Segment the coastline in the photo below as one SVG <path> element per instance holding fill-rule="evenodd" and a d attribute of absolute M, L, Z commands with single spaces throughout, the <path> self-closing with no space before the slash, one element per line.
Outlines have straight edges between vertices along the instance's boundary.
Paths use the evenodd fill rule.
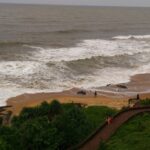
<path fill-rule="evenodd" d="M 98 95 L 96 98 L 94 95 L 94 91 L 86 91 L 86 95 L 78 95 L 77 92 L 82 89 L 73 88 L 73 89 L 61 92 L 51 93 L 52 92 L 46 93 L 42 93 L 24 94 L 14 97 L 8 99 L 7 101 L 7 105 L 11 105 L 13 107 L 9 108 L 13 113 L 13 115 L 18 115 L 20 111 L 21 111 L 23 107 L 30 107 L 38 105 L 42 102 L 45 101 L 50 102 L 55 99 L 59 100 L 62 103 L 72 103 L 70 102 L 78 103 L 82 103 L 88 106 L 97 105 L 113 107 L 113 108 L 120 109 L 124 106 L 128 106 L 128 99 L 134 97 L 138 94 L 140 94 L 140 98 L 144 99 L 145 98 L 150 98 L 150 74 L 148 73 L 146 74 L 138 74 L 131 77 L 130 82 L 115 85 L 111 85 L 103 87 L 102 87 L 97 91 Z M 128 88 L 122 88 L 118 87 L 118 85 L 122 85 L 126 87 Z"/>

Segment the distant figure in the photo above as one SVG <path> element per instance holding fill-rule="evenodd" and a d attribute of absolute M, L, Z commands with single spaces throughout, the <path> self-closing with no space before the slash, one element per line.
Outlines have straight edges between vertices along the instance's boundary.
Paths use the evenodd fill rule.
<path fill-rule="evenodd" d="M 95 91 L 94 94 L 95 97 L 97 97 L 97 91 Z"/>
<path fill-rule="evenodd" d="M 137 100 L 140 100 L 140 97 L 138 93 L 137 96 Z"/>
<path fill-rule="evenodd" d="M 112 119 L 114 119 L 110 116 L 108 116 L 106 120 L 106 121 L 109 126 L 112 122 Z"/>
<path fill-rule="evenodd" d="M 108 87 L 112 85 L 110 84 L 105 85 Z"/>

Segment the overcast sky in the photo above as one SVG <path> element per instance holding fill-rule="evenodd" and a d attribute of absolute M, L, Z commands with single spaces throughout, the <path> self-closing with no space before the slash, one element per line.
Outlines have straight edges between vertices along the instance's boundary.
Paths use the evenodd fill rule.
<path fill-rule="evenodd" d="M 30 3 L 43 4 L 41 3 L 48 4 L 63 4 L 67 5 L 66 4 L 70 5 L 74 4 L 75 5 L 100 5 L 104 6 L 102 5 L 111 6 L 149 6 L 150 8 L 150 0 L 0 0 L 0 2 L 9 3 L 9 2 L 12 3 Z"/>

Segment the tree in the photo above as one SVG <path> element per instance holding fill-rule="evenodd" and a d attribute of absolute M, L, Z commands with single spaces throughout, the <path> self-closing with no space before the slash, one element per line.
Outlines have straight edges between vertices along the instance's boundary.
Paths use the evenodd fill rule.
<path fill-rule="evenodd" d="M 61 144 L 61 149 L 65 150 L 70 147 L 78 143 L 86 137 L 90 132 L 92 128 L 92 126 L 90 122 L 88 120 L 86 116 L 82 110 L 76 106 L 75 106 L 67 112 L 60 116 L 56 118 L 53 122 L 54 126 L 58 129 L 59 133 L 61 133 L 61 134 L 63 138 L 63 142 Z"/>
<path fill-rule="evenodd" d="M 51 103 L 50 108 L 48 114 L 49 119 L 51 120 L 57 115 L 61 114 L 63 111 L 62 106 L 57 100 L 53 100 Z"/>
<path fill-rule="evenodd" d="M 61 139 L 61 137 L 60 137 L 57 129 L 53 126 L 51 126 L 47 117 L 39 117 L 41 118 L 36 118 L 36 119 L 25 122 L 20 129 L 21 137 L 20 142 L 21 142 L 23 146 L 23 150 L 57 150 L 58 148 L 58 144 L 60 143 Z"/>
<path fill-rule="evenodd" d="M 47 116 L 49 112 L 51 106 L 52 105 L 47 102 L 45 100 L 44 103 L 43 101 L 39 107 L 40 115 L 39 113 L 40 117 L 42 114 L 42 116 L 46 115 Z"/>
<path fill-rule="evenodd" d="M 18 131 L 19 130 L 14 129 L 16 128 L 10 127 L 0 127 L 0 150 L 19 150 L 23 148 L 21 147 L 19 139 L 20 139 L 20 135 Z"/>
<path fill-rule="evenodd" d="M 7 145 L 6 141 L 4 141 L 1 137 L 0 140 L 0 150 L 8 150 L 9 148 L 8 143 Z"/>

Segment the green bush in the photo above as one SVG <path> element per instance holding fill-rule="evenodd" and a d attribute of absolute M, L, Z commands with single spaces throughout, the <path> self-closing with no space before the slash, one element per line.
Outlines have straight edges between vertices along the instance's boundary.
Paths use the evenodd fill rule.
<path fill-rule="evenodd" d="M 26 122 L 21 126 L 20 130 L 19 130 L 21 134 L 20 140 L 21 144 L 22 142 L 23 150 L 56 150 L 58 148 L 58 144 L 61 139 L 60 138 L 58 131 L 55 127 L 51 126 L 47 117 L 42 117 L 34 119 L 32 121 L 30 120 Z"/>
<path fill-rule="evenodd" d="M 75 106 L 67 112 L 65 113 L 61 116 L 57 117 L 53 123 L 53 124 L 58 130 L 61 135 L 63 135 L 63 142 L 61 146 L 60 144 L 61 149 L 63 147 L 64 150 L 78 143 L 85 138 L 91 132 L 92 128 L 91 123 L 87 118 L 85 114 L 81 109 L 76 106 Z"/>
<path fill-rule="evenodd" d="M 19 142 L 20 136 L 19 131 L 12 127 L 0 127 L 0 150 L 2 149 L 3 150 L 18 150 L 22 149 L 22 147 L 20 141 Z"/>
<path fill-rule="evenodd" d="M 96 127 L 100 126 L 100 124 L 104 123 L 104 122 L 108 116 L 112 116 L 116 114 L 117 112 L 117 110 L 109 108 L 105 106 L 93 106 L 89 107 L 84 110 L 87 116 L 91 123 L 92 121 L 94 128 L 98 128 Z"/>
<path fill-rule="evenodd" d="M 61 114 L 63 111 L 62 106 L 57 100 L 53 100 L 49 108 L 48 112 L 48 116 L 51 121 L 56 115 L 57 115 Z"/>
<path fill-rule="evenodd" d="M 21 112 L 19 116 L 13 117 L 10 127 L 0 127 L 0 150 L 57 150 L 65 150 L 79 143 L 87 137 L 92 132 L 105 121 L 107 115 L 112 115 L 116 113 L 116 110 L 111 109 L 107 107 L 100 106 L 84 108 L 79 107 L 72 103 L 70 104 L 60 104 L 56 99 L 50 103 L 44 102 L 40 105 L 36 107 L 30 108 L 24 108 Z"/>
<path fill-rule="evenodd" d="M 144 99 L 146 100 L 141 100 L 140 104 L 141 102 L 141 105 L 146 106 L 150 106 L 150 99 Z"/>

